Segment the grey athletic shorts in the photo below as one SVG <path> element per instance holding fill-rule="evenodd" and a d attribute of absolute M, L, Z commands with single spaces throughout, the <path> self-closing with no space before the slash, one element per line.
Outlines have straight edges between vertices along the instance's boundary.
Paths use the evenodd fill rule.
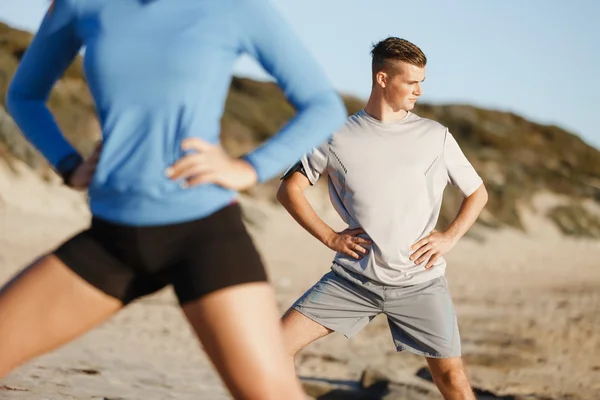
<path fill-rule="evenodd" d="M 326 274 L 294 304 L 292 308 L 325 327 L 350 337 L 364 327 L 377 315 L 381 313 L 386 315 L 397 351 L 407 350 L 426 357 L 441 358 L 457 357 L 461 355 L 460 337 L 452 299 L 444 276 L 416 285 L 397 287 L 382 285 L 334 264 L 332 271 Z"/>

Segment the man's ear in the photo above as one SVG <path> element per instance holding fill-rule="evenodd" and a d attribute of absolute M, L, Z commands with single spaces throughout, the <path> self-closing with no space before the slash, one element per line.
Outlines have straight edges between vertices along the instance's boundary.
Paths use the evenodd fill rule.
<path fill-rule="evenodd" d="M 379 85 L 383 88 L 385 88 L 387 84 L 388 77 L 387 73 L 383 72 L 384 71 L 379 71 L 376 75 L 376 80 Z"/>

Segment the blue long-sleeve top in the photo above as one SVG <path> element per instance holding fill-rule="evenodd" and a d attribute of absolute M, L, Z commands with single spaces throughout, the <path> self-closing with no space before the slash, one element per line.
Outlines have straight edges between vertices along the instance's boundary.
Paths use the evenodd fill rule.
<path fill-rule="evenodd" d="M 95 102 L 103 136 L 103 150 L 94 178 L 89 188 L 90 208 L 94 216 L 117 223 L 139 226 L 170 224 L 202 218 L 230 203 L 237 194 L 212 183 L 185 189 L 165 175 L 165 169 L 184 155 L 180 144 L 186 137 L 200 137 L 214 144 L 219 142 L 220 122 L 235 60 L 243 53 L 251 55 L 274 77 L 298 113 L 279 133 L 245 156 L 256 170 L 260 181 L 265 181 L 301 157 L 303 153 L 325 141 L 345 120 L 346 112 L 342 102 L 320 68 L 283 19 L 266 0 L 56 0 L 53 10 L 49 11 L 22 59 L 8 91 L 7 108 L 24 134 L 54 166 L 76 150 L 64 138 L 45 103 L 54 84 L 85 45 L 84 66 L 86 78 Z"/>

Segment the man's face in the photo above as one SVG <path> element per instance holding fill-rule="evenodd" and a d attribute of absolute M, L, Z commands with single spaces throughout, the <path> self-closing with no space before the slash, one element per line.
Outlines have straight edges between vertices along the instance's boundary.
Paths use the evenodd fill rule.
<path fill-rule="evenodd" d="M 378 79 L 379 84 L 382 86 L 382 90 L 385 101 L 392 109 L 395 112 L 402 110 L 408 111 L 413 109 L 418 98 L 422 93 L 421 85 L 425 78 L 425 68 L 418 67 L 402 61 L 397 61 L 389 71 L 384 73 L 383 80 Z"/>

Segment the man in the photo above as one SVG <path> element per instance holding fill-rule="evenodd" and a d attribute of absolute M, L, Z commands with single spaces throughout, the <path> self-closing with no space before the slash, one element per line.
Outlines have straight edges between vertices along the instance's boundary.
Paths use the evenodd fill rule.
<path fill-rule="evenodd" d="M 418 117 L 411 111 L 422 92 L 421 85 L 425 78 L 426 57 L 418 47 L 403 39 L 389 37 L 372 48 L 372 92 L 365 108 L 349 118 L 344 126 L 329 141 L 305 156 L 285 174 L 277 198 L 301 226 L 336 253 L 331 270 L 291 307 L 282 319 L 287 350 L 291 356 L 310 343 L 336 330 L 349 338 L 381 312 L 387 316 L 397 351 L 407 350 L 426 357 L 436 385 L 446 399 L 475 399 L 462 362 L 459 335 L 453 304 L 444 275 L 446 263 L 443 257 L 470 228 L 487 202 L 487 193 L 481 179 L 466 158 L 447 128 L 434 121 Z M 303 194 L 305 189 L 316 182 L 322 174 L 329 178 L 329 192 L 334 207 L 349 228 L 337 234 L 318 217 Z M 457 217 L 443 233 L 434 230 L 440 211 L 443 191 L 448 181 L 459 188 L 465 197 Z"/>

